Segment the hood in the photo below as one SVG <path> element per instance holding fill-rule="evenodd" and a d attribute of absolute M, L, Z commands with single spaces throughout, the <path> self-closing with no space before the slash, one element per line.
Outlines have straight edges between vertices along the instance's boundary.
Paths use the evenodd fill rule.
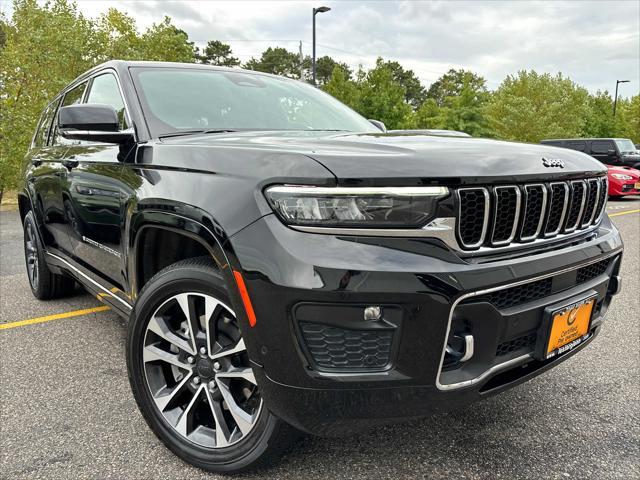
<path fill-rule="evenodd" d="M 393 179 L 400 183 L 420 183 L 442 181 L 453 183 L 475 183 L 485 181 L 526 181 L 534 179 L 558 179 L 605 172 L 605 167 L 599 162 L 586 154 L 572 150 L 535 144 L 528 144 L 472 138 L 440 137 L 391 133 L 382 134 L 348 134 L 332 132 L 292 132 L 272 131 L 268 132 L 240 132 L 168 138 L 162 141 L 166 144 L 208 146 L 215 148 L 259 149 L 270 155 L 276 152 L 301 154 L 312 158 L 323 165 L 335 175 L 340 183 L 376 183 L 376 179 L 385 179 L 386 183 Z M 563 160 L 564 168 L 546 167 L 542 158 Z"/>
<path fill-rule="evenodd" d="M 640 178 L 640 170 L 635 169 L 630 167 L 614 166 L 608 166 L 607 169 L 609 174 L 616 173 L 618 173 L 632 176 L 635 180 L 636 179 Z"/>

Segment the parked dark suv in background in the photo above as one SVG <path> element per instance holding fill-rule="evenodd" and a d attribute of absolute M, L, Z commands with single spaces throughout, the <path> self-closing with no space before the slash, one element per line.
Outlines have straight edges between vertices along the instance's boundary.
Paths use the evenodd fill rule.
<path fill-rule="evenodd" d="M 631 140 L 619 138 L 602 138 L 586 139 L 577 138 L 573 139 L 555 139 L 541 140 L 541 144 L 567 148 L 583 152 L 595 158 L 605 164 L 615 166 L 626 166 L 640 169 L 640 154 Z"/>
<path fill-rule="evenodd" d="M 195 65 L 114 61 L 99 66 L 76 79 L 46 107 L 27 156 L 19 206 L 25 229 L 25 252 L 31 289 L 38 299 L 64 295 L 77 281 L 128 320 L 127 363 L 133 394 L 148 425 L 173 452 L 194 465 L 214 471 L 240 471 L 277 457 L 295 430 L 333 436 L 378 424 L 444 411 L 510 388 L 558 364 L 593 340 L 600 329 L 612 296 L 618 291 L 622 241 L 606 214 L 606 168 L 585 154 L 566 149 L 468 138 L 385 133 L 325 93 L 303 83 L 255 72 Z"/>

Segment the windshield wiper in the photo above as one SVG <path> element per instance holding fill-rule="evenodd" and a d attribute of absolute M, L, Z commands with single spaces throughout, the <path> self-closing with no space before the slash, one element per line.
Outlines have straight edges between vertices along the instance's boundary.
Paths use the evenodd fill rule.
<path fill-rule="evenodd" d="M 164 138 L 181 136 L 201 134 L 218 133 L 226 133 L 239 131 L 237 129 L 221 128 L 219 129 L 209 129 L 187 130 L 164 134 L 159 136 L 159 138 Z"/>

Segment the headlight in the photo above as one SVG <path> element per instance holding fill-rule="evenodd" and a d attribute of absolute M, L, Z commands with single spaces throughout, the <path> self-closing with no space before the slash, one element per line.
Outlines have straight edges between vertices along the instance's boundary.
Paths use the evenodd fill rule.
<path fill-rule="evenodd" d="M 265 191 L 266 197 L 274 210 L 285 223 L 296 225 L 330 227 L 395 228 L 420 227 L 434 216 L 437 199 L 448 195 L 448 188 L 438 186 L 414 187 L 322 187 L 290 185 L 268 187 Z"/>
<path fill-rule="evenodd" d="M 628 175 L 616 173 L 612 173 L 611 175 L 615 178 L 621 180 L 632 180 L 633 178 L 633 177 Z"/>

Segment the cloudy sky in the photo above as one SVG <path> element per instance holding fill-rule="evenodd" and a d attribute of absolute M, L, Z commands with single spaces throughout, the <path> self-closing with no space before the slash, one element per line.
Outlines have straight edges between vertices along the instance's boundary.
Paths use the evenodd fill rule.
<path fill-rule="evenodd" d="M 300 40 L 305 54 L 311 54 L 311 8 L 325 4 L 333 10 L 318 16 L 318 56 L 329 55 L 352 66 L 372 66 L 377 56 L 396 60 L 414 71 L 427 86 L 450 68 L 470 69 L 484 75 L 490 88 L 496 88 L 506 75 L 525 69 L 555 73 L 560 71 L 591 91 L 614 88 L 616 79 L 632 80 L 621 87 L 621 95 L 628 96 L 638 93 L 640 76 L 640 0 L 606 1 L 355 1 L 224 1 L 78 0 L 79 9 L 88 16 L 96 16 L 112 6 L 127 12 L 135 18 L 139 28 L 145 28 L 167 15 L 200 46 L 210 39 L 219 39 L 231 44 L 235 55 L 245 62 L 269 46 L 282 46 L 296 51 Z"/>

